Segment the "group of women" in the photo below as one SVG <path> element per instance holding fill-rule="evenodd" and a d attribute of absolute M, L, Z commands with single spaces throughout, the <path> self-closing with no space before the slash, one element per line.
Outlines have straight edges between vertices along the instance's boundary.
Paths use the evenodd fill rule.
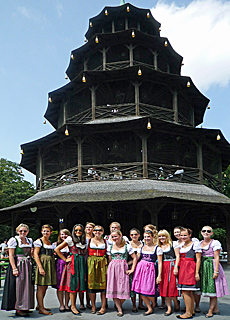
<path fill-rule="evenodd" d="M 73 228 L 72 233 L 66 229 L 62 229 L 59 234 L 57 243 L 53 244 L 49 241 L 53 228 L 49 225 L 42 225 L 42 237 L 33 242 L 31 238 L 27 237 L 30 228 L 26 225 L 21 223 L 16 229 L 17 235 L 8 241 L 10 263 L 7 272 L 2 303 L 2 310 L 16 310 L 16 316 L 27 317 L 34 307 L 34 284 L 37 284 L 37 304 L 36 309 L 42 315 L 52 315 L 52 311 L 44 306 L 44 299 L 48 285 L 57 288 L 57 296 L 60 303 L 59 312 L 71 311 L 75 315 L 81 315 L 81 310 L 84 310 L 84 292 L 86 292 L 87 306 L 92 314 L 102 315 L 106 313 L 107 303 L 108 298 L 113 299 L 118 317 L 122 317 L 124 312 L 122 307 L 125 300 L 131 297 L 133 306 L 132 312 L 137 312 L 136 295 L 139 294 L 139 302 L 138 309 L 145 310 L 144 316 L 152 315 L 158 296 L 162 296 L 162 309 L 166 303 L 167 309 L 164 315 L 168 316 L 172 314 L 172 300 L 174 304 L 174 311 L 180 311 L 180 302 L 178 298 L 182 292 L 185 305 L 185 312 L 177 317 L 183 319 L 192 318 L 195 312 L 200 312 L 199 305 L 201 294 L 210 297 L 209 311 L 204 316 L 208 318 L 219 313 L 217 302 L 217 298 L 229 294 L 225 275 L 219 261 L 221 246 L 220 242 L 211 238 L 213 232 L 210 226 L 203 227 L 201 231 L 204 240 L 200 242 L 192 236 L 192 232 L 189 228 L 178 227 L 174 228 L 174 235 L 178 240 L 172 241 L 168 231 L 164 230 L 157 231 L 155 226 L 149 224 L 144 227 L 143 240 L 140 242 L 140 232 L 136 227 L 130 230 L 130 240 L 121 233 L 121 226 L 117 221 L 110 224 L 110 236 L 104 236 L 104 227 L 87 222 L 85 229 L 81 224 L 76 224 Z M 96 311 L 96 295 L 99 291 L 101 299 L 101 308 Z M 76 303 L 77 293 L 79 294 L 80 308 L 77 310 Z M 36 263 L 36 271 L 33 261 L 33 256 Z M 69 298 L 71 303 L 69 308 Z"/>

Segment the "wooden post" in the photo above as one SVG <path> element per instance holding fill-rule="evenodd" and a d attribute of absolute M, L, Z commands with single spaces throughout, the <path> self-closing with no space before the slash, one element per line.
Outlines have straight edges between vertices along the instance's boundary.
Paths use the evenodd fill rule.
<path fill-rule="evenodd" d="M 178 123 L 178 98 L 177 100 L 178 95 L 177 91 L 174 91 L 173 94 L 173 104 L 174 118 L 174 122 L 177 123 Z"/>
<path fill-rule="evenodd" d="M 92 120 L 95 120 L 95 115 L 96 99 L 96 91 L 94 86 L 90 88 L 91 92 L 91 99 L 92 115 Z"/>
<path fill-rule="evenodd" d="M 135 84 L 135 97 L 136 111 L 136 115 L 139 116 L 140 114 L 139 107 L 139 103 L 140 95 L 139 90 L 140 84 Z"/>
<path fill-rule="evenodd" d="M 79 139 L 77 139 L 78 149 L 78 181 L 81 181 L 82 179 L 82 141 L 79 137 Z"/>
<path fill-rule="evenodd" d="M 39 191 L 43 190 L 42 189 L 43 179 L 43 161 L 42 157 L 41 148 L 39 148 L 38 156 L 39 170 Z"/>
<path fill-rule="evenodd" d="M 222 175 L 222 166 L 221 155 L 219 158 L 218 174 L 218 178 L 220 182 L 221 188 L 221 193 L 223 190 Z"/>
<path fill-rule="evenodd" d="M 114 20 L 112 20 L 112 33 L 115 33 L 115 27 Z"/>
<path fill-rule="evenodd" d="M 200 184 L 203 184 L 203 159 L 202 148 L 202 144 L 203 143 L 199 142 L 197 148 L 197 166 L 199 170 L 199 178 Z"/>
<path fill-rule="evenodd" d="M 143 178 L 148 178 L 148 172 L 147 155 L 147 138 L 148 137 L 144 136 L 142 138 L 142 155 L 143 171 Z"/>
<path fill-rule="evenodd" d="M 87 66 L 88 59 L 86 60 L 84 60 L 84 71 L 87 71 L 88 69 L 88 64 Z"/>
<path fill-rule="evenodd" d="M 107 70 L 106 69 L 106 50 L 104 46 L 102 51 L 103 57 L 103 71 Z"/>
<path fill-rule="evenodd" d="M 126 16 L 125 21 L 125 30 L 128 30 L 128 20 Z"/>
<path fill-rule="evenodd" d="M 157 58 L 158 55 L 156 51 L 152 52 L 153 54 L 153 58 L 154 70 L 157 70 L 158 67 Z"/>
<path fill-rule="evenodd" d="M 130 63 L 130 67 L 134 65 L 133 52 L 133 46 L 131 43 L 129 47 L 128 46 L 129 50 Z"/>

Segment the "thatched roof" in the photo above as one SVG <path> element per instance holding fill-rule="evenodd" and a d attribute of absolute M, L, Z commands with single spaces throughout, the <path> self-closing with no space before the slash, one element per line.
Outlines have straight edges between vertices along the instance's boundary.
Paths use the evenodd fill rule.
<path fill-rule="evenodd" d="M 132 201 L 162 198 L 171 200 L 175 199 L 189 201 L 201 202 L 207 204 L 219 204 L 230 205 L 230 199 L 224 195 L 203 185 L 173 182 L 153 180 L 120 180 L 118 181 L 106 181 L 84 182 L 76 183 L 39 192 L 30 198 L 14 206 L 6 208 L 0 210 L 0 212 L 9 211 L 15 211 L 19 209 L 28 208 L 46 203 L 52 204 L 59 203 L 76 203 L 105 202 Z"/>

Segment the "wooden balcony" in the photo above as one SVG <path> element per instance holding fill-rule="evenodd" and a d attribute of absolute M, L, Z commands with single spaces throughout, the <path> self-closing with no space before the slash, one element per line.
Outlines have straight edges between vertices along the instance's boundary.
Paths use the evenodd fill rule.
<path fill-rule="evenodd" d="M 146 179 L 177 182 L 195 184 L 203 184 L 219 192 L 222 192 L 222 187 L 221 182 L 215 177 L 205 171 L 195 168 L 185 167 L 155 163 L 149 163 L 136 162 L 132 163 L 120 163 L 112 164 L 90 165 L 82 165 L 80 171 L 78 167 L 74 167 L 70 169 L 48 175 L 42 177 L 42 183 L 38 184 L 42 187 L 37 186 L 38 191 L 45 190 L 52 188 L 70 184 L 80 182 L 93 181 L 98 182 L 102 182 L 106 180 L 127 180 Z M 142 169 L 145 169 L 147 166 L 147 171 Z"/>

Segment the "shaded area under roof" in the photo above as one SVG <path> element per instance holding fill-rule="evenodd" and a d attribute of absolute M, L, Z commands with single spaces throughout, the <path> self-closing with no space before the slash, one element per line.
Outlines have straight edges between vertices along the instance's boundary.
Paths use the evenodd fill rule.
<path fill-rule="evenodd" d="M 69 131 L 75 134 L 101 132 L 106 130 L 111 131 L 111 124 L 121 131 L 121 127 L 125 130 L 131 130 L 137 128 L 146 127 L 146 118 L 151 118 L 152 130 L 156 127 L 158 131 L 166 132 L 170 132 L 176 135 L 185 134 L 191 134 L 196 135 L 201 139 L 211 139 L 213 146 L 216 146 L 222 155 L 222 165 L 224 170 L 228 167 L 230 159 L 230 144 L 219 129 L 214 129 L 194 128 L 163 121 L 149 117 L 150 116 L 145 117 L 133 116 L 134 117 L 108 118 L 93 120 L 81 125 L 68 124 Z M 46 136 L 20 146 L 24 153 L 21 159 L 20 165 L 27 170 L 36 175 L 36 165 L 39 148 L 48 145 L 59 143 L 63 140 L 71 139 L 71 135 L 67 137 L 64 134 L 65 127 L 64 127 Z M 219 133 L 221 139 L 217 140 L 216 138 Z"/>
<path fill-rule="evenodd" d="M 104 202 L 131 201 L 162 198 L 183 200 L 188 201 L 193 201 L 212 204 L 219 204 L 230 205 L 230 199 L 224 195 L 213 190 L 203 185 L 199 185 L 173 182 L 150 180 L 140 180 L 130 181 L 125 180 L 123 181 L 104 181 L 76 183 L 39 192 L 30 198 L 20 203 L 10 207 L 1 209 L 0 212 L 13 211 L 22 208 L 28 208 L 32 206 L 39 205 L 39 203 L 75 203 Z"/>

